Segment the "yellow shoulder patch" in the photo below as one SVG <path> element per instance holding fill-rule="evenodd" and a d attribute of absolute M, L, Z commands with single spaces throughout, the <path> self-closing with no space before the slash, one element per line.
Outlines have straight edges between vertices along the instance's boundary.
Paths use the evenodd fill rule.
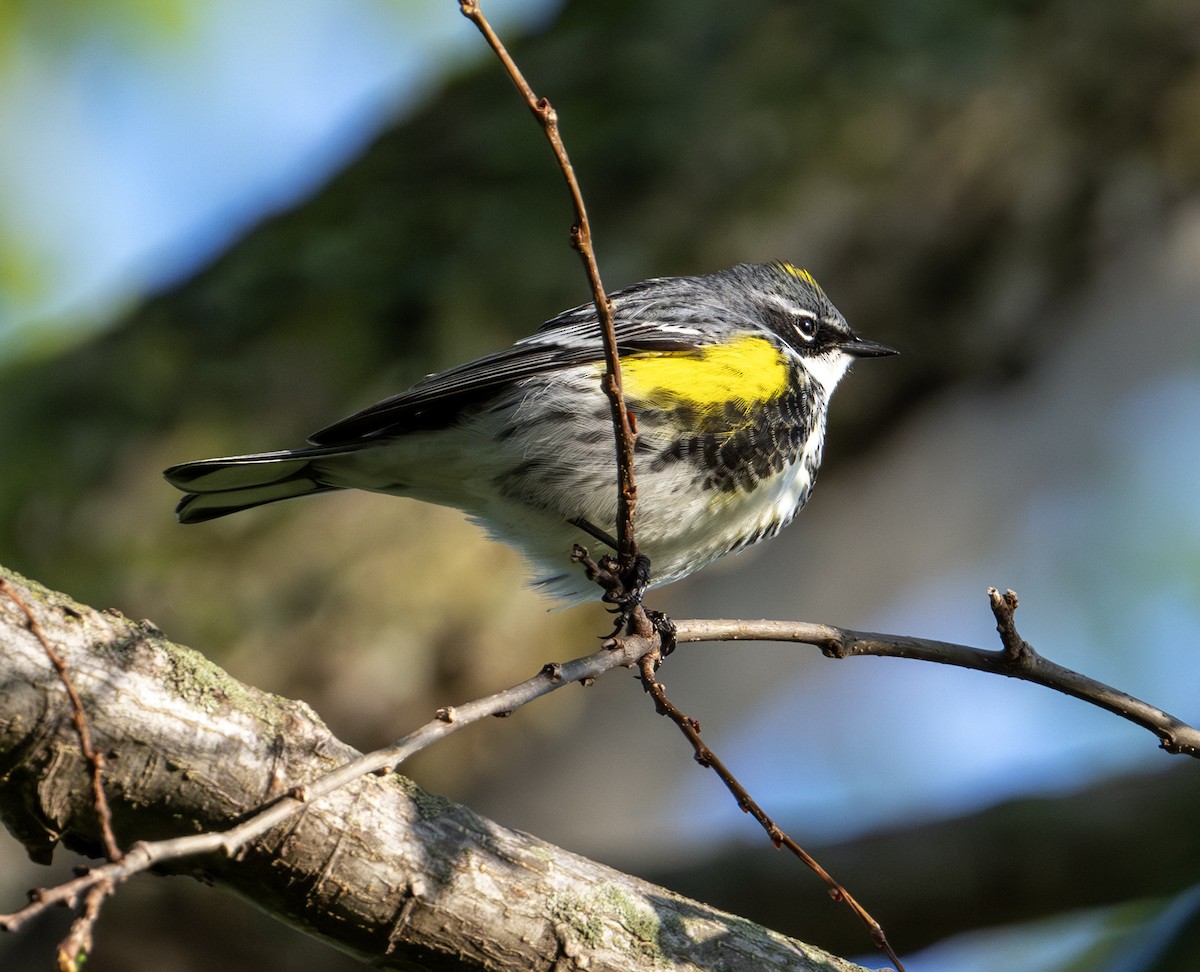
<path fill-rule="evenodd" d="M 768 340 L 752 336 L 745 336 L 725 344 L 702 347 L 694 351 L 650 353 L 621 357 L 624 390 L 630 399 L 666 409 L 683 405 L 701 409 L 716 407 L 731 401 L 743 405 L 770 400 L 782 394 L 787 388 L 788 368 L 784 355 Z"/>

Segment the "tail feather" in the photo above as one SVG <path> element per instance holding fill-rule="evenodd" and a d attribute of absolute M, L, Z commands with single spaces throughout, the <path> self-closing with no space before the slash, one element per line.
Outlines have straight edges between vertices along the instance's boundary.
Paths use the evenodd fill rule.
<path fill-rule="evenodd" d="M 164 471 L 165 479 L 186 493 L 175 510 L 179 521 L 186 524 L 202 522 L 246 509 L 300 496 L 325 492 L 340 488 L 319 480 L 312 466 L 311 460 L 345 450 L 298 450 L 191 462 L 173 466 Z"/>

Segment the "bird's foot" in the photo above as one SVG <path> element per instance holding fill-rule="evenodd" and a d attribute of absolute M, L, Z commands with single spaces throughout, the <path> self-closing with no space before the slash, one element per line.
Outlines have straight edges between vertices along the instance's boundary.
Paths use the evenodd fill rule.
<path fill-rule="evenodd" d="M 646 614 L 655 632 L 659 635 L 660 643 L 659 653 L 663 659 L 674 651 L 677 646 L 676 636 L 677 632 L 677 627 L 670 617 L 663 612 L 647 609 Z"/>
<path fill-rule="evenodd" d="M 636 555 L 627 571 L 622 571 L 618 558 L 607 554 L 598 561 L 593 561 L 585 548 L 577 545 L 573 551 L 572 560 L 584 567 L 587 577 L 601 586 L 605 590 L 601 599 L 615 616 L 613 630 L 605 637 L 611 639 L 622 633 L 648 634 L 641 622 L 643 617 L 651 630 L 658 633 L 662 643 L 662 655 L 669 654 L 675 647 L 675 626 L 664 613 L 643 609 L 643 600 L 651 579 L 651 561 L 643 554 Z"/>

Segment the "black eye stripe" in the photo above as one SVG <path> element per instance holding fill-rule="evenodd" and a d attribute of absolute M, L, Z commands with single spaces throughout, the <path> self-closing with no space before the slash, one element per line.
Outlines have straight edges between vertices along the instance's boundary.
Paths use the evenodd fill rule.
<path fill-rule="evenodd" d="M 806 344 L 814 344 L 820 329 L 820 323 L 815 314 L 807 311 L 789 309 L 781 304 L 772 301 L 760 307 L 770 328 L 786 339 L 797 340 Z"/>

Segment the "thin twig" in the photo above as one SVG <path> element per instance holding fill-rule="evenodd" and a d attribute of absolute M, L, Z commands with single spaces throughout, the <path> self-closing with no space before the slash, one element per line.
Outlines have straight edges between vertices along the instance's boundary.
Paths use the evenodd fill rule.
<path fill-rule="evenodd" d="M 1147 702 L 1044 658 L 1017 634 L 1012 617 L 1017 605 L 1016 595 L 1010 591 L 1001 596 L 993 587 L 987 591 L 1003 642 L 1002 650 L 987 650 L 955 643 L 872 632 L 865 632 L 823 624 L 766 620 L 689 620 L 677 622 L 676 642 L 755 641 L 794 642 L 815 645 L 828 657 L 878 656 L 914 659 L 998 674 L 1038 684 L 1097 706 L 1155 733 L 1166 752 L 1200 758 L 1200 730 Z"/>
<path fill-rule="evenodd" d="M 94 748 L 84 706 L 71 678 L 66 661 L 53 647 L 34 613 L 7 579 L 0 578 L 0 592 L 7 596 L 24 614 L 25 626 L 39 642 L 57 672 L 71 703 L 74 725 L 80 741 L 80 749 L 89 768 L 93 806 L 98 818 L 106 855 L 110 861 L 120 860 L 122 853 L 113 832 L 111 813 L 103 787 L 104 755 Z"/>
<path fill-rule="evenodd" d="M 93 930 L 99 917 L 102 904 L 115 888 L 110 881 L 102 881 L 91 886 L 85 893 L 82 911 L 73 922 L 67 936 L 59 946 L 57 957 L 57 962 L 60 972 L 77 972 L 91 953 L 93 944 Z"/>
<path fill-rule="evenodd" d="M 582 192 L 559 131 L 557 114 L 548 99 L 537 96 L 482 12 L 478 0 L 459 0 L 461 12 L 474 23 L 498 57 L 511 80 L 545 132 L 566 182 L 576 216 L 571 235 L 571 244 L 583 261 L 601 327 L 606 367 L 602 385 L 609 402 L 616 440 L 618 498 L 617 527 L 618 554 L 623 575 L 630 581 L 638 549 L 634 535 L 633 521 L 637 498 L 633 469 L 634 446 L 636 435 L 635 425 L 625 405 L 612 308 L 601 280 L 592 242 L 591 231 Z M 632 590 L 632 583 L 626 583 L 626 590 Z"/>
<path fill-rule="evenodd" d="M 459 705 L 440 709 L 432 720 L 386 747 L 361 756 L 284 795 L 227 830 L 133 844 L 122 858 L 96 867 L 60 885 L 35 891 L 29 904 L 12 914 L 0 914 L 0 930 L 14 931 L 51 905 L 72 904 L 101 884 L 114 887 L 159 864 L 205 854 L 218 853 L 233 857 L 252 841 L 297 814 L 315 801 L 360 777 L 399 767 L 405 760 L 448 735 L 491 716 L 505 716 L 531 701 L 574 682 L 587 683 L 615 667 L 633 667 L 641 656 L 657 648 L 656 641 L 628 635 L 618 641 L 610 641 L 591 654 L 567 662 L 546 664 L 537 674 L 500 692 Z"/>
<path fill-rule="evenodd" d="M 683 713 L 667 698 L 664 685 L 654 679 L 657 657 L 649 652 L 639 663 L 642 685 L 654 700 L 657 712 L 671 719 L 693 747 L 696 761 L 702 766 L 713 770 L 736 800 L 740 810 L 748 813 L 761 825 L 777 848 L 786 848 L 814 872 L 826 885 L 832 900 L 846 904 L 867 928 L 875 945 L 895 965 L 897 972 L 905 972 L 902 963 L 887 939 L 882 927 L 859 902 L 792 838 L 781 829 L 701 738 L 699 721 Z"/>

